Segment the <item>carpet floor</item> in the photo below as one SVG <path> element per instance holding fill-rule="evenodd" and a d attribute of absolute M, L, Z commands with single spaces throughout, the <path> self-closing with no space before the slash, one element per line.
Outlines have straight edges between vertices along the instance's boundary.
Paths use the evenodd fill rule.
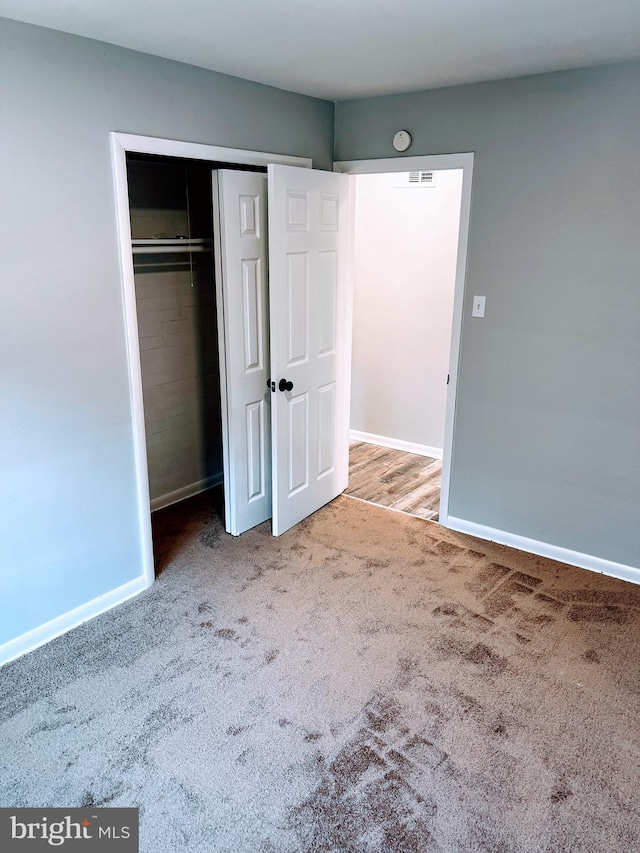
<path fill-rule="evenodd" d="M 0 806 L 139 806 L 142 853 L 409 853 L 502 851 L 625 851 L 640 850 L 639 707 L 640 587 L 449 532 L 435 524 L 341 497 L 277 540 L 265 524 L 235 540 L 224 533 L 214 495 L 209 494 L 156 514 L 156 552 L 162 571 L 152 589 L 0 670 Z"/>

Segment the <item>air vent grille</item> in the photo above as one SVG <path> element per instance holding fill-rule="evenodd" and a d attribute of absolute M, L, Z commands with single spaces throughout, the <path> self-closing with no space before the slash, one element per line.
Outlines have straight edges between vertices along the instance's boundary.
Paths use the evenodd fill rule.
<path fill-rule="evenodd" d="M 409 183 L 417 183 L 423 185 L 428 184 L 432 184 L 434 180 L 434 173 L 431 171 L 417 171 L 409 173 Z"/>
<path fill-rule="evenodd" d="M 434 171 L 421 170 L 398 174 L 395 185 L 396 188 L 431 187 L 435 186 L 436 180 L 436 174 Z"/>

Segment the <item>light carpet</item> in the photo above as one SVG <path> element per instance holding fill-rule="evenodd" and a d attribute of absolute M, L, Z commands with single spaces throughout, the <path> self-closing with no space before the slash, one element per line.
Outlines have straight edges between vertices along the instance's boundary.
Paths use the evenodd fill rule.
<path fill-rule="evenodd" d="M 223 532 L 216 496 L 211 493 L 156 514 L 156 554 L 163 570 L 151 590 L 0 670 L 0 806 L 138 806 L 141 811 L 141 850 L 145 853 L 298 853 L 414 853 L 482 851 L 630 851 L 640 849 L 639 709 L 640 587 L 450 532 L 432 523 L 341 497 L 277 540 L 265 524 L 235 540 Z"/>

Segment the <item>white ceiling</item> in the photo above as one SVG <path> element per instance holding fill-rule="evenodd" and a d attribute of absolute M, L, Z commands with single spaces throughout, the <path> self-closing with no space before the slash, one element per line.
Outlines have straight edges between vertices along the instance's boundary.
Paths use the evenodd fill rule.
<path fill-rule="evenodd" d="M 88 37 L 294 91 L 333 100 L 416 90 L 640 58 L 640 0 L 0 0 L 0 15 Z"/>

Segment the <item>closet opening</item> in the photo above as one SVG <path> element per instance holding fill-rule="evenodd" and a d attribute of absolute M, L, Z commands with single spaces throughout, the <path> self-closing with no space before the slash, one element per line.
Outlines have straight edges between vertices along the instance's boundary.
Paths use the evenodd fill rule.
<path fill-rule="evenodd" d="M 126 159 L 133 264 L 148 473 L 156 574 L 160 573 L 170 555 L 165 552 L 170 543 L 173 548 L 180 543 L 163 529 L 163 508 L 181 503 L 179 515 L 187 525 L 191 514 L 205 511 L 224 516 L 221 384 L 215 273 L 212 171 L 218 168 L 235 169 L 232 164 L 127 152 Z M 244 171 L 267 172 L 264 167 L 243 165 L 235 167 Z"/>

